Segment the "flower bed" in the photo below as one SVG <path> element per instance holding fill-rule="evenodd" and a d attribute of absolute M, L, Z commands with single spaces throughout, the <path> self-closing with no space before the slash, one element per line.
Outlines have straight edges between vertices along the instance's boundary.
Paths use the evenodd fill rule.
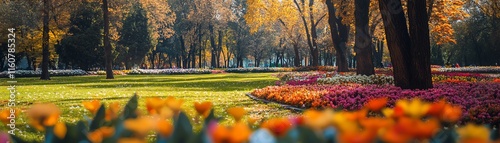
<path fill-rule="evenodd" d="M 292 68 L 282 68 L 276 67 L 270 68 L 266 67 L 260 68 L 262 67 L 255 67 L 251 68 L 229 68 L 225 70 L 225 72 L 230 73 L 260 73 L 277 72 L 287 72 L 292 71 Z"/>
<path fill-rule="evenodd" d="M 463 67 L 461 68 L 443 68 L 435 69 L 436 71 L 443 72 L 458 72 L 475 73 L 500 73 L 500 67 Z"/>
<path fill-rule="evenodd" d="M 380 85 L 385 84 L 393 84 L 394 80 L 395 79 L 391 76 L 377 75 L 364 76 L 366 75 L 354 75 L 352 76 L 335 76 L 327 78 L 318 78 L 317 81 L 320 84 L 349 84 L 353 83 L 360 84 L 376 84 Z"/>
<path fill-rule="evenodd" d="M 82 102 L 84 106 L 93 116 L 80 121 L 76 125 L 59 122 L 61 110 L 53 103 L 32 105 L 25 113 L 30 127 L 44 133 L 44 142 L 101 142 L 105 143 L 124 142 L 147 142 L 149 136 L 158 143 L 197 143 L 202 142 L 225 143 L 241 143 L 248 142 L 252 143 L 299 142 L 312 142 L 316 143 L 331 142 L 353 143 L 358 142 L 366 143 L 373 142 L 418 142 L 422 141 L 441 142 L 476 142 L 481 143 L 485 142 L 500 141 L 498 132 L 482 125 L 468 124 L 457 129 L 450 126 L 457 122 L 462 113 L 458 106 L 445 102 L 426 103 L 417 98 L 409 100 L 399 100 L 393 107 L 385 108 L 388 98 L 380 98 L 372 99 L 358 111 L 307 110 L 301 116 L 273 118 L 257 123 L 258 118 L 245 118 L 246 110 L 242 107 L 233 107 L 225 110 L 235 120 L 229 126 L 223 125 L 218 122 L 223 119 L 215 115 L 213 105 L 210 101 L 201 102 L 194 102 L 194 108 L 197 113 L 196 120 L 203 120 L 201 132 L 194 132 L 193 126 L 190 121 L 196 119 L 188 117 L 181 107 L 184 100 L 171 97 L 165 99 L 157 98 L 146 98 L 146 114 L 140 114 L 138 110 L 138 96 L 134 95 L 128 102 L 121 111 L 119 102 L 110 103 L 107 107 L 98 100 Z M 0 119 L 7 127 L 9 124 L 9 116 L 18 116 L 18 112 L 5 109 L 0 112 Z M 27 142 L 14 135 L 0 132 L 0 140 L 8 142 Z"/>
<path fill-rule="evenodd" d="M 418 97 L 426 101 L 437 101 L 443 98 L 452 103 L 460 106 L 464 112 L 463 121 L 471 121 L 483 123 L 489 123 L 500 122 L 500 106 L 497 104 L 500 103 L 500 84 L 491 82 L 484 82 L 480 83 L 444 83 L 434 84 L 435 88 L 427 90 L 404 90 L 398 87 L 391 85 L 364 85 L 358 84 L 336 85 L 324 85 L 292 86 L 288 85 L 280 86 L 271 86 L 261 89 L 257 89 L 252 92 L 252 95 L 261 98 L 295 106 L 296 107 L 304 107 L 326 108 L 324 107 L 339 108 L 349 110 L 355 110 L 359 109 L 370 99 L 382 97 L 388 97 L 390 106 L 394 105 L 395 101 L 401 99 Z"/>
<path fill-rule="evenodd" d="M 113 75 L 127 75 L 128 72 L 130 72 L 130 70 L 113 70 L 112 73 L 113 71 Z M 106 71 L 102 70 L 98 70 L 100 71 L 89 71 L 87 72 L 91 75 L 106 75 Z"/>
<path fill-rule="evenodd" d="M 88 74 L 86 71 L 78 69 L 79 70 L 49 70 L 49 74 L 52 76 L 75 76 L 86 75 Z M 32 77 L 41 76 L 42 71 L 40 70 L 35 70 L 37 71 L 31 70 L 16 70 L 15 72 L 15 76 L 18 77 Z M 7 71 L 4 71 L 0 73 L 0 77 L 6 77 L 9 75 Z"/>
<path fill-rule="evenodd" d="M 168 75 L 175 74 L 208 74 L 212 73 L 212 71 L 208 69 L 133 69 L 135 70 L 131 70 L 128 74 L 134 75 L 135 74 L 170 74 Z"/>

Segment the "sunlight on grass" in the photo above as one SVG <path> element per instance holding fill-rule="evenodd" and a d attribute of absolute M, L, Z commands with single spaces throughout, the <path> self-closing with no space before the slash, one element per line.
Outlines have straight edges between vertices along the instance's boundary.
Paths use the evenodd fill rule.
<path fill-rule="evenodd" d="M 60 107 L 63 113 L 60 121 L 75 123 L 91 114 L 82 107 L 82 101 L 97 99 L 105 103 L 118 102 L 123 105 L 133 94 L 137 92 L 140 98 L 139 103 L 140 110 L 145 114 L 145 97 L 166 97 L 171 96 L 185 100 L 183 107 L 193 122 L 199 122 L 196 117 L 196 113 L 193 107 L 194 102 L 209 101 L 213 102 L 216 115 L 226 119 L 230 119 L 226 112 L 229 107 L 242 106 L 249 112 L 249 116 L 263 119 L 273 117 L 286 116 L 296 114 L 288 110 L 283 109 L 278 106 L 271 104 L 268 105 L 254 101 L 244 95 L 256 88 L 261 88 L 269 85 L 273 85 L 277 78 L 273 77 L 271 73 L 246 73 L 244 74 L 214 74 L 192 75 L 138 75 L 116 76 L 114 80 L 106 80 L 104 76 L 51 77 L 51 81 L 42 81 L 37 78 L 16 78 L 18 82 L 16 86 L 18 91 L 16 108 L 24 110 L 34 103 L 44 103 L 51 102 Z M 42 138 L 42 134 L 27 126 L 26 120 L 21 113 L 21 118 L 17 118 L 16 127 L 22 131 L 19 136 L 26 139 L 40 141 Z M 8 99 L 8 89 L 0 90 L 1 99 Z M 6 79 L 1 79 L 1 87 L 7 87 Z M 0 106 L 7 107 L 6 102 L 1 101 Z M 231 120 L 224 121 L 223 123 L 235 122 Z M 4 125 L 0 129 L 7 130 Z"/>

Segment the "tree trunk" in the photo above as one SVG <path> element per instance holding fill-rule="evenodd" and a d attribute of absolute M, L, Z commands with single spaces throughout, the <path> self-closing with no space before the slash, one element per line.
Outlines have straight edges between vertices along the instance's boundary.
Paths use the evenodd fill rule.
<path fill-rule="evenodd" d="M 394 76 L 395 85 L 405 89 L 423 89 L 432 88 L 432 83 L 430 71 L 430 48 L 428 22 L 428 18 L 426 12 L 426 2 L 424 1 L 408 0 L 408 14 L 410 29 L 409 33 L 408 30 L 406 20 L 401 4 L 401 0 L 379 0 L 380 8 L 384 22 L 387 43 L 390 53 Z"/>
<path fill-rule="evenodd" d="M 432 82 L 431 70 L 430 65 L 430 45 L 429 30 L 427 10 L 427 5 L 425 0 L 408 0 L 408 10 L 409 28 L 409 32 L 411 39 L 411 46 L 410 50 L 411 60 L 410 70 L 411 74 L 410 74 L 412 86 L 413 89 L 427 89 L 433 87 Z"/>
<path fill-rule="evenodd" d="M 217 45 L 215 44 L 215 40 L 214 29 L 212 25 L 209 26 L 210 36 L 210 41 L 212 49 L 211 50 L 211 67 L 214 68 L 216 67 L 216 53 Z"/>
<path fill-rule="evenodd" d="M 42 46 L 43 50 L 42 65 L 42 74 L 40 79 L 43 80 L 50 80 L 50 75 L 48 70 L 49 66 L 49 59 L 50 55 L 49 50 L 49 34 L 48 36 L 49 28 L 49 16 L 50 0 L 44 0 L 43 19 L 43 29 Z"/>
<path fill-rule="evenodd" d="M 355 20 L 356 32 L 355 47 L 357 64 L 356 73 L 362 75 L 374 75 L 374 68 L 372 60 L 372 44 L 370 36 L 368 34 L 368 23 L 369 19 L 368 14 L 370 0 L 355 0 Z"/>
<path fill-rule="evenodd" d="M 345 54 L 346 44 L 345 42 L 347 41 L 348 37 L 349 30 L 347 26 L 341 23 L 342 19 L 341 17 L 337 18 L 335 15 L 336 10 L 332 1 L 333 0 L 326 0 L 326 4 L 328 9 L 328 14 L 329 16 L 328 21 L 332 38 L 336 52 L 335 57 L 336 55 L 336 64 L 338 68 L 337 71 L 340 72 L 348 72 L 348 63 L 347 58 Z"/>
<path fill-rule="evenodd" d="M 294 53 L 294 57 L 295 55 L 294 62 L 294 66 L 296 67 L 300 67 L 300 55 L 299 50 L 298 43 L 296 43 L 293 45 Z"/>
<path fill-rule="evenodd" d="M 112 69 L 112 48 L 110 44 L 109 33 L 109 19 L 108 4 L 107 0 L 103 0 L 102 8 L 103 12 L 104 35 L 103 44 L 104 42 L 105 61 L 106 75 L 106 79 L 114 79 L 114 77 Z"/>

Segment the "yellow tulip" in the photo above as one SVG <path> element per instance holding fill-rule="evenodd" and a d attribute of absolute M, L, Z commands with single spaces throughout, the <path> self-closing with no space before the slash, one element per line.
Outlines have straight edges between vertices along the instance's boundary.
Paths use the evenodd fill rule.
<path fill-rule="evenodd" d="M 457 130 L 458 134 L 460 135 L 460 139 L 463 141 L 470 140 L 474 140 L 482 142 L 488 142 L 490 133 L 488 128 L 485 128 L 487 127 L 481 125 L 477 125 L 469 123 L 465 126 L 458 129 Z"/>
<path fill-rule="evenodd" d="M 91 101 L 86 101 L 82 102 L 82 103 L 87 110 L 89 110 L 94 116 L 97 113 L 101 105 L 100 101 L 98 100 L 93 100 Z"/>
<path fill-rule="evenodd" d="M 411 101 L 405 100 L 400 100 L 396 102 L 396 106 L 398 106 L 402 108 L 407 115 L 414 118 L 420 118 L 427 113 L 430 107 L 431 106 L 427 103 L 421 101 L 420 99 L 416 98 Z"/>
<path fill-rule="evenodd" d="M 54 135 L 60 139 L 63 139 L 65 137 L 67 132 L 67 128 L 65 124 L 63 123 L 57 123 L 56 125 L 55 123 L 54 130 Z"/>
<path fill-rule="evenodd" d="M 209 114 L 212 106 L 212 103 L 210 102 L 204 102 L 200 103 L 196 102 L 195 101 L 194 106 L 198 114 L 203 116 L 204 118 L 208 117 Z"/>
<path fill-rule="evenodd" d="M 168 97 L 165 101 L 166 105 L 176 113 L 179 112 L 184 101 L 181 99 L 176 99 L 172 97 Z"/>
<path fill-rule="evenodd" d="M 228 114 L 232 116 L 236 121 L 237 122 L 241 120 L 242 118 L 246 113 L 245 109 L 241 107 L 234 107 L 230 108 L 227 110 Z"/>
<path fill-rule="evenodd" d="M 393 117 L 394 113 L 394 109 L 390 108 L 386 108 L 382 109 L 382 114 L 386 117 Z"/>
<path fill-rule="evenodd" d="M 250 117 L 249 119 L 248 117 L 248 122 L 250 125 L 255 124 L 258 120 L 258 118 Z"/>

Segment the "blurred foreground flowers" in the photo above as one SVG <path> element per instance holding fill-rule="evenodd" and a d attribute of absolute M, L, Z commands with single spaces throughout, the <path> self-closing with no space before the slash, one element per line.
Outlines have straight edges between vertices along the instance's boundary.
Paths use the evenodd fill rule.
<path fill-rule="evenodd" d="M 469 123 L 461 125 L 458 123 L 462 113 L 460 107 L 450 104 L 445 100 L 429 103 L 417 98 L 412 99 L 398 100 L 392 108 L 386 107 L 389 98 L 375 98 L 369 101 L 362 109 L 354 111 L 336 111 L 332 109 L 318 110 L 307 110 L 300 116 L 284 118 L 276 118 L 264 120 L 259 125 L 255 125 L 256 118 L 245 118 L 246 110 L 240 107 L 227 108 L 226 112 L 234 118 L 235 122 L 229 125 L 220 124 L 221 118 L 215 116 L 212 108 L 213 104 L 209 101 L 197 102 L 194 105 L 199 117 L 203 118 L 203 128 L 198 132 L 194 132 L 190 119 L 180 107 L 184 103 L 182 99 L 177 99 L 170 97 L 165 99 L 157 98 L 146 98 L 147 115 L 141 115 L 137 110 L 138 96 L 134 95 L 123 108 L 120 113 L 120 107 L 118 103 L 112 103 L 106 106 L 99 101 L 88 101 L 83 102 L 84 107 L 93 115 L 93 119 L 79 122 L 75 125 L 66 124 L 58 121 L 60 110 L 53 104 L 35 104 L 26 113 L 32 127 L 45 132 L 45 142 L 63 143 L 72 142 L 110 143 L 147 142 L 149 137 L 153 137 L 156 143 L 242 143 L 248 142 L 253 143 L 328 143 L 359 143 L 382 142 L 392 143 L 421 142 L 441 143 L 448 142 L 478 143 L 499 142 L 497 130 L 487 126 Z M 18 138 L 1 133 L 2 139 L 10 138 L 11 142 L 24 142 Z M 8 117 L 4 114 L 0 114 L 2 121 Z"/>

